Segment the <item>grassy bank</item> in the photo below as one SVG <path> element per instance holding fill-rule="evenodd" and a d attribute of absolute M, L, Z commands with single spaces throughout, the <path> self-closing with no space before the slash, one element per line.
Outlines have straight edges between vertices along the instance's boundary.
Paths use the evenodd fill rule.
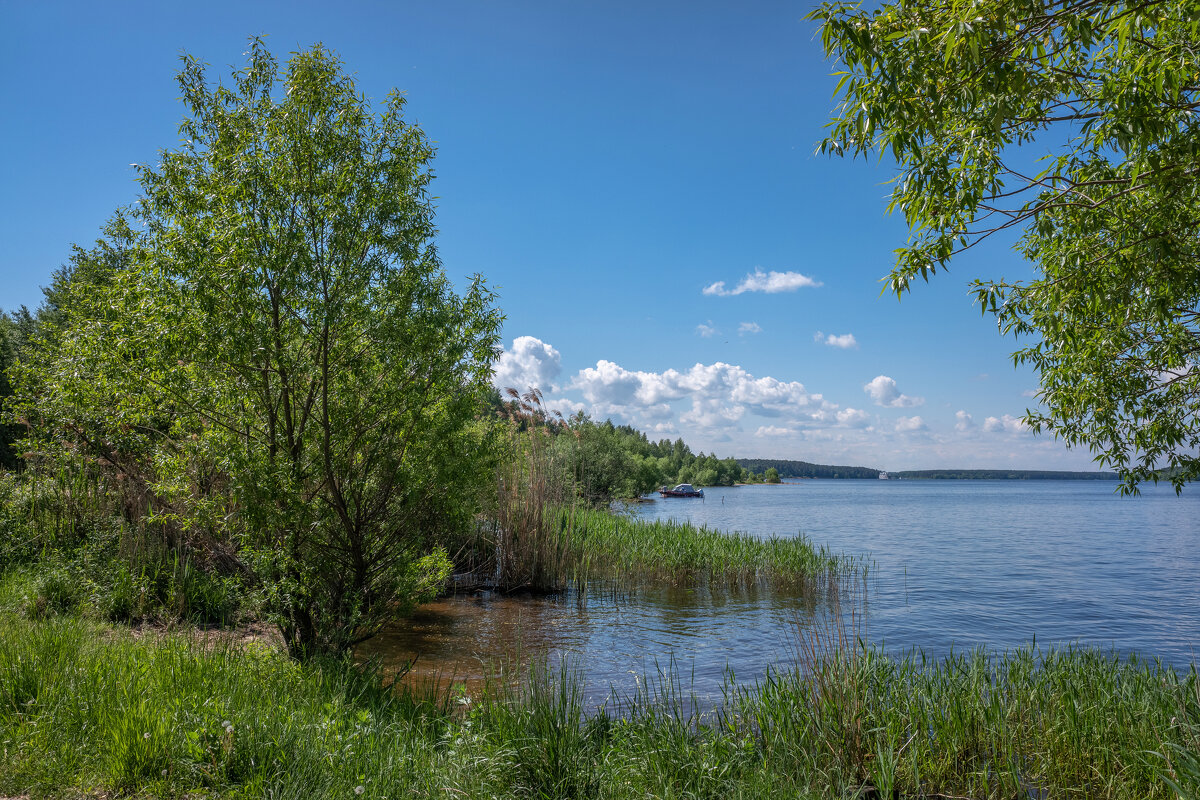
<path fill-rule="evenodd" d="M 1171 776 L 1195 792 L 1200 705 L 1196 677 L 1085 651 L 962 657 L 932 664 L 800 644 L 811 659 L 807 670 L 775 675 L 756 688 L 731 688 L 721 711 L 696 718 L 668 696 L 645 693 L 596 714 L 582 707 L 578 680 L 534 671 L 522 687 L 469 701 L 448 686 L 419 693 L 390 690 L 347 663 L 297 664 L 258 644 L 247 647 L 177 634 L 135 639 L 128 631 L 64 616 L 33 622 L 6 613 L 0 620 L 0 793 L 61 796 L 110 790 L 145 797 L 219 796 L 288 798 L 513 797 L 867 797 L 894 787 L 902 796 L 1172 798 Z"/>

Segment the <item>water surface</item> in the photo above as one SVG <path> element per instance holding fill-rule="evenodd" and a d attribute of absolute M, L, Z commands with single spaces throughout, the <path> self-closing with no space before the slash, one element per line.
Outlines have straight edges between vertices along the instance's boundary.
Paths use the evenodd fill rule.
<path fill-rule="evenodd" d="M 1150 487 L 1138 498 L 1115 496 L 1114 483 L 1063 481 L 824 481 L 708 489 L 706 499 L 662 499 L 634 506 L 630 513 L 653 519 L 668 518 L 761 536 L 805 536 L 838 552 L 870 555 L 873 565 L 866 587 L 851 582 L 786 593 L 767 587 L 650 587 L 630 595 L 601 588 L 547 599 L 476 596 L 444 599 L 421 610 L 412 620 L 363 649 L 393 664 L 418 656 L 416 673 L 451 675 L 470 684 L 504 664 L 518 674 L 531 658 L 568 659 L 585 672 L 591 702 L 603 700 L 611 687 L 626 694 L 667 665 L 681 673 L 690 690 L 702 697 L 718 696 L 727 668 L 747 682 L 762 676 L 769 667 L 795 663 L 798 638 L 836 607 L 864 638 L 899 652 L 917 648 L 933 656 L 976 647 L 1002 651 L 1028 644 L 1078 644 L 1159 658 L 1180 668 L 1194 661 L 1200 641 L 1200 496 L 1194 489 L 1178 498 L 1169 487 Z"/>

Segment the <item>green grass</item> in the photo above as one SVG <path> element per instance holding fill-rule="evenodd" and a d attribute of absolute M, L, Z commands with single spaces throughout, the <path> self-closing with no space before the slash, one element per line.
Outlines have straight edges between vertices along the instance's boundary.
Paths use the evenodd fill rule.
<path fill-rule="evenodd" d="M 1191 784 L 1189 798 L 1199 791 L 1200 694 L 1194 669 L 1184 677 L 1159 664 L 1130 660 L 1088 649 L 1032 650 L 1028 648 L 992 657 L 979 650 L 930 663 L 919 656 L 896 660 L 871 649 L 825 653 L 808 669 L 772 677 L 742 697 L 740 726 L 756 732 L 765 758 L 779 769 L 805 772 L 844 792 L 862 784 L 877 787 L 886 797 L 894 789 L 904 796 L 1128 798 L 1172 797 L 1166 777 Z"/>
<path fill-rule="evenodd" d="M 63 796 L 111 791 L 139 797 L 361 798 L 582 798 L 871 797 L 893 786 L 902 797 L 1007 797 L 1174 798 L 1170 778 L 1190 797 L 1200 788 L 1196 753 L 1200 743 L 1200 695 L 1196 676 L 1085 650 L 957 656 L 940 662 L 886 658 L 876 651 L 797 644 L 808 659 L 802 669 L 779 673 L 753 687 L 730 687 L 721 709 L 699 717 L 679 700 L 679 687 L 651 689 L 599 713 L 583 707 L 578 677 L 535 667 L 521 686 L 469 699 L 448 686 L 392 691 L 370 673 L 343 662 L 299 665 L 260 645 L 244 647 L 175 634 L 136 639 L 126 630 L 66 616 L 33 622 L 7 613 L 0 616 L 0 793 Z"/>
<path fill-rule="evenodd" d="M 561 528 L 571 528 L 568 561 L 577 579 L 595 577 L 653 581 L 657 583 L 696 580 L 740 582 L 767 580 L 778 583 L 807 580 L 818 577 L 833 577 L 866 568 L 860 559 L 834 554 L 824 547 L 815 545 L 806 538 L 760 538 L 742 533 L 727 533 L 684 522 L 645 520 L 598 510 L 575 509 L 557 511 L 554 519 Z"/>

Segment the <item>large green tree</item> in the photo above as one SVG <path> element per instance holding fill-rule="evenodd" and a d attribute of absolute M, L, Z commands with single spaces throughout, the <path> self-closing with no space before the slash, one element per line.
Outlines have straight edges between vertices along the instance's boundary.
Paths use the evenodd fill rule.
<path fill-rule="evenodd" d="M 985 312 L 994 314 L 1002 331 L 1024 339 L 1015 361 L 1030 363 L 1040 373 L 1043 408 L 1027 412 L 1031 425 L 1093 450 L 1098 461 L 1121 471 L 1128 491 L 1166 468 L 1177 489 L 1200 475 L 1200 86 L 1200 6 L 1190 0 L 1168 2 L 899 0 L 868 10 L 846 3 L 825 3 L 810 15 L 821 23 L 825 51 L 839 63 L 838 105 L 823 151 L 851 155 L 877 152 L 899 163 L 889 209 L 901 211 L 913 230 L 888 279 L 897 295 L 949 265 L 955 256 L 1006 230 L 1017 236 L 1016 249 L 1035 269 L 1029 280 L 976 281 L 975 290 Z"/>
<path fill-rule="evenodd" d="M 44 460 L 100 470 L 125 486 L 141 522 L 166 533 L 172 546 L 193 550 L 231 542 L 243 567 L 257 580 L 293 654 L 342 651 L 373 632 L 401 605 L 421 595 L 446 562 L 434 556 L 440 534 L 471 519 L 474 487 L 486 484 L 485 432 L 476 419 L 498 343 L 499 316 L 489 290 L 478 278 L 460 295 L 452 289 L 435 251 L 433 209 L 428 193 L 433 148 L 421 130 L 403 119 L 403 97 L 393 92 L 376 114 L 337 58 L 321 46 L 293 54 L 284 67 L 256 40 L 229 85 L 211 85 L 202 64 L 186 56 L 178 81 L 188 113 L 181 126 L 183 144 L 138 171 L 143 195 L 126 220 L 119 216 L 96 251 L 77 251 L 74 274 L 100 260 L 106 268 L 83 270 L 104 279 L 67 281 L 55 304 L 59 332 L 27 374 L 23 412 L 41 434 Z"/>

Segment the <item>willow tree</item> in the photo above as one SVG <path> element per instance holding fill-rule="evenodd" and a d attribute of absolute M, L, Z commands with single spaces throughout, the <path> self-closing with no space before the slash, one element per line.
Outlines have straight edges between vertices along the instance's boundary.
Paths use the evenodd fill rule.
<path fill-rule="evenodd" d="M 483 436 L 475 420 L 497 348 L 500 318 L 490 292 L 478 277 L 461 295 L 454 291 L 435 253 L 433 208 L 428 193 L 433 148 L 421 130 L 403 119 L 404 98 L 392 92 L 377 115 L 334 55 L 320 46 L 292 55 L 283 68 L 257 40 L 229 85 L 210 85 L 203 64 L 186 56 L 178 80 L 188 113 L 181 126 L 183 145 L 138 170 L 142 194 L 123 230 L 121 267 L 107 281 L 80 286 L 70 299 L 56 347 L 32 372 L 26 410 L 49 438 L 44 451 L 89 458 L 145 485 L 147 518 L 168 525 L 184 540 L 200 535 L 228 537 L 259 584 L 292 652 L 299 656 L 348 649 L 435 582 L 446 561 L 436 555 L 439 534 L 470 519 L 475 486 L 484 485 Z"/>
<path fill-rule="evenodd" d="M 955 256 L 1006 230 L 1017 237 L 1016 249 L 1035 268 L 1032 280 L 975 281 L 974 290 L 986 313 L 994 314 L 1002 332 L 1023 336 L 1027 344 L 1013 354 L 1039 371 L 1044 408 L 1027 411 L 1027 422 L 1095 452 L 1097 462 L 1119 469 L 1129 492 L 1164 468 L 1177 489 L 1200 476 L 1200 52 L 1200 5 L 1184 0 L 1170 2 L 899 0 L 868 11 L 848 3 L 825 3 L 809 16 L 821 22 L 825 51 L 841 65 L 836 93 L 840 101 L 822 150 L 850 156 L 878 152 L 899 164 L 889 209 L 902 212 L 914 233 L 899 254 L 887 282 L 897 295 L 949 265 Z"/>

